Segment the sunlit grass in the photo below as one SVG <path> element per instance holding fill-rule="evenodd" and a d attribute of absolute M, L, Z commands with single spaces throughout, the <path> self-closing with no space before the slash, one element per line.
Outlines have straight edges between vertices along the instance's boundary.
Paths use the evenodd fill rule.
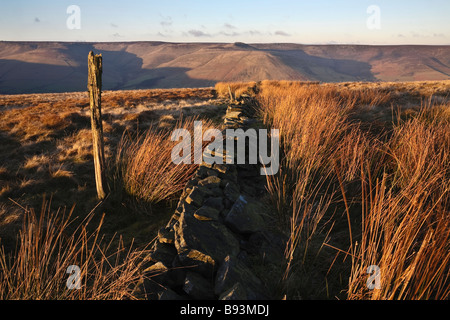
<path fill-rule="evenodd" d="M 2 248 L 0 252 L 0 300 L 110 300 L 133 299 L 133 290 L 142 277 L 142 265 L 148 253 L 144 249 L 125 248 L 120 241 L 117 248 L 112 247 L 112 241 L 106 243 L 101 237 L 102 218 L 95 229 L 89 228 L 93 215 L 92 211 L 83 221 L 78 221 L 72 217 L 73 208 L 68 212 L 61 210 L 53 211 L 48 202 L 44 202 L 40 213 L 36 214 L 34 209 L 23 208 L 24 212 L 23 224 L 18 236 L 17 246 L 15 252 L 7 252 Z M 69 266 L 77 266 L 80 271 L 79 276 L 80 282 L 78 288 L 71 287 Z"/>
<path fill-rule="evenodd" d="M 347 299 L 448 299 L 450 291 L 448 271 L 450 261 L 449 224 L 449 172 L 450 136 L 448 91 L 448 83 L 374 84 L 355 83 L 341 84 L 312 84 L 289 82 L 262 82 L 258 97 L 260 104 L 260 115 L 268 126 L 280 129 L 283 157 L 279 174 L 268 179 L 268 189 L 272 203 L 279 213 L 289 240 L 286 247 L 286 269 L 283 276 L 286 293 L 292 298 L 305 295 L 333 298 L 330 292 L 346 292 Z M 369 265 L 379 265 L 382 275 L 382 290 L 368 290 L 366 282 L 368 275 L 366 271 Z M 324 267 L 329 271 L 311 270 L 311 265 Z M 316 279 L 314 288 L 305 279 L 312 277 Z M 372 109 L 384 115 L 375 117 L 379 123 L 372 122 L 375 118 Z M 433 98 L 432 94 L 439 94 L 439 98 Z M 376 123 L 377 130 L 371 130 Z M 339 275 L 340 279 L 330 278 Z"/>

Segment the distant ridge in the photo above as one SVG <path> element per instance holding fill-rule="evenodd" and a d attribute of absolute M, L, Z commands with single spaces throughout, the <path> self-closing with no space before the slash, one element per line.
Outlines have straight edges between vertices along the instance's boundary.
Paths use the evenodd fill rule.
<path fill-rule="evenodd" d="M 105 90 L 161 88 L 202 87 L 212 86 L 219 81 L 245 81 L 270 79 L 275 80 L 304 80 L 330 82 L 353 81 L 414 81 L 450 79 L 450 46 L 401 45 L 396 46 L 344 45 L 307 45 L 283 43 L 279 44 L 213 43 L 124 42 L 22 42 L 0 41 L 0 94 L 82 91 L 86 90 L 87 69 L 87 55 L 90 50 L 103 54 L 104 68 L 103 86 Z"/>

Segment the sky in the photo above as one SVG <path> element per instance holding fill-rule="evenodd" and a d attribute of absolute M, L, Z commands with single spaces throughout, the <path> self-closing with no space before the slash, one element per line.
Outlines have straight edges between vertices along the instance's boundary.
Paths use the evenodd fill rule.
<path fill-rule="evenodd" d="M 122 41 L 208 42 L 285 43 L 320 44 L 371 44 L 375 45 L 406 44 L 450 45 L 450 0 L 445 0 L 310 0 L 306 1 L 300 0 L 229 0 L 225 1 L 183 0 L 162 0 L 158 1 L 130 0 L 125 1 L 103 0 L 0 0 L 0 40 L 9 41 L 84 41 L 89 42 Z"/>

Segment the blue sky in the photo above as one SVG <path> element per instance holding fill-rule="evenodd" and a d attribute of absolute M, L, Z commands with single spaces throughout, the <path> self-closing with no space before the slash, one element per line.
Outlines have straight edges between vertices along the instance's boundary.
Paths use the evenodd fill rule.
<path fill-rule="evenodd" d="M 140 0 L 114 1 L 98 0 L 52 0 L 2 0 L 0 4 L 0 40 L 35 41 L 156 41 L 179 42 L 233 42 L 240 41 L 249 43 L 266 42 L 281 42 L 315 44 L 341 43 L 354 44 L 450 44 L 450 1 L 446 0 L 393 0 L 389 1 L 379 0 L 310 0 L 306 1 L 278 0 L 229 0 L 225 1 L 183 0 L 146 1 Z M 67 8 L 71 5 L 77 5 L 80 10 L 79 18 L 67 13 Z M 67 19 L 80 22 L 79 28 L 71 29 L 67 27 Z M 368 28 L 367 20 L 376 21 L 376 28 Z M 367 12 L 371 5 L 379 9 L 379 15 L 373 11 Z"/>

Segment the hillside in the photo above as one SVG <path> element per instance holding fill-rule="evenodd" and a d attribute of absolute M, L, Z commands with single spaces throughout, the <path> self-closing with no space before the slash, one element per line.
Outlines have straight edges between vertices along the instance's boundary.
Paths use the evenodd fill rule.
<path fill-rule="evenodd" d="M 104 88 L 113 90 L 126 89 L 209 87 L 220 81 L 295 80 L 307 80 L 329 82 L 356 81 L 405 81 L 444 80 L 450 78 L 450 46 L 382 46 L 346 45 L 259 44 L 181 43 L 148 42 L 102 43 L 35 42 L 0 42 L 0 93 L 27 93 L 84 91 L 87 74 L 87 54 L 91 50 L 104 55 Z"/>

